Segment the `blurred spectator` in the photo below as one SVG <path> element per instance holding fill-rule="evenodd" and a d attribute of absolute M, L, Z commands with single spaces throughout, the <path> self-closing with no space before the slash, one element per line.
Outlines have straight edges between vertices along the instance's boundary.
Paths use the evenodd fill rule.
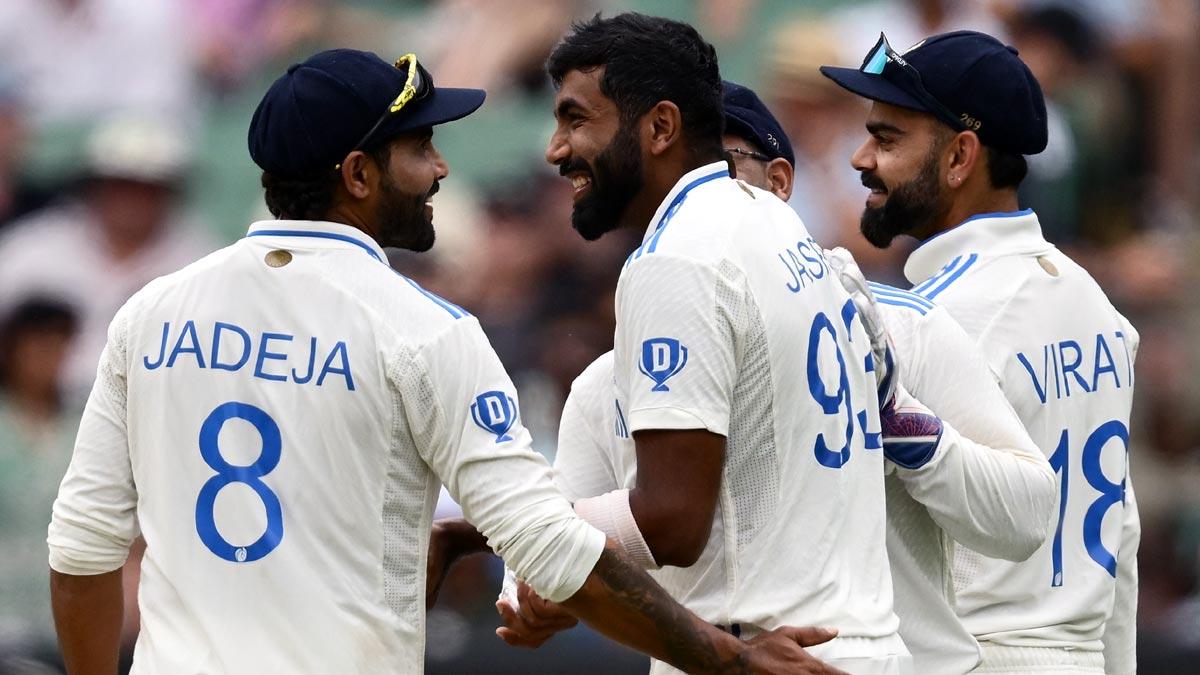
<path fill-rule="evenodd" d="M 545 57 L 566 31 L 572 19 L 585 9 L 588 3 L 578 0 L 565 0 L 561 2 L 545 2 L 541 0 L 442 0 L 431 20 L 431 31 L 453 38 L 429 45 L 430 59 L 435 64 L 439 85 L 480 87 L 494 93 L 516 84 L 543 87 L 546 79 L 542 68 Z"/>
<path fill-rule="evenodd" d="M 1149 87 L 1154 94 L 1150 123 L 1155 148 L 1154 171 L 1147 209 L 1152 226 L 1194 234 L 1196 219 L 1200 211 L 1200 115 L 1200 96 L 1196 95 L 1194 87 L 1200 68 L 1200 4 L 1192 0 L 1157 0 L 1157 27 L 1155 54 L 1148 67 Z"/>
<path fill-rule="evenodd" d="M 1039 5 L 1018 11 L 1010 23 L 1011 41 L 1040 82 L 1046 97 L 1051 133 L 1046 152 L 1030 158 L 1030 179 L 1022 184 L 1022 201 L 1037 210 L 1048 240 L 1061 245 L 1088 242 L 1112 242 L 1132 230 L 1137 202 L 1130 193 L 1141 187 L 1133 183 L 1138 161 L 1129 93 L 1095 28 L 1079 13 L 1063 6 Z"/>
<path fill-rule="evenodd" d="M 131 110 L 146 111 L 176 119 L 194 118 L 197 111 L 189 33 L 179 0 L 6 0 L 0 3 L 0 62 L 14 73 L 23 87 L 31 118 L 40 126 L 85 122 L 100 116 Z"/>
<path fill-rule="evenodd" d="M 884 251 L 868 244 L 860 234 L 859 225 L 867 192 L 849 159 L 865 136 L 866 108 L 858 98 L 848 94 L 819 72 L 819 65 L 843 63 L 837 34 L 832 25 L 822 20 L 810 18 L 784 24 L 772 37 L 771 48 L 766 51 L 769 83 L 764 92 L 772 109 L 792 144 L 795 154 L 795 173 L 793 193 L 789 203 L 799 214 L 814 238 L 825 247 L 844 246 L 852 252 L 865 273 L 872 279 L 901 284 L 900 267 L 909 249 L 901 242 Z"/>
<path fill-rule="evenodd" d="M 207 233 L 176 213 L 177 198 L 185 176 L 187 148 L 182 135 L 161 123 L 139 118 L 118 118 L 99 126 L 89 145 L 86 174 L 74 199 L 43 209 L 10 226 L 0 240 L 0 313 L 18 298 L 34 292 L 51 295 L 70 303 L 80 314 L 80 336 L 72 351 L 65 374 L 69 394 L 82 397 L 89 391 L 111 317 L 130 295 L 153 278 L 180 268 L 215 248 Z"/>
<path fill-rule="evenodd" d="M 27 117 L 20 89 L 15 79 L 0 66 L 0 230 L 16 218 L 43 205 L 47 199 L 46 195 L 30 186 L 23 175 L 28 140 Z"/>
<path fill-rule="evenodd" d="M 58 485 L 69 461 L 79 412 L 66 405 L 58 381 L 78 322 L 74 312 L 61 302 L 40 298 L 22 299 L 0 322 L 0 544 L 0 673 L 58 672 L 40 669 L 58 662 L 54 629 L 49 605 L 46 530 Z"/>
<path fill-rule="evenodd" d="M 197 65 L 209 84 L 219 93 L 225 93 L 243 84 L 248 77 L 253 77 L 264 64 L 289 52 L 301 41 L 312 37 L 320 32 L 323 16 L 318 0 L 184 0 L 188 6 L 189 31 L 194 35 Z M 256 39 L 246 39 L 246 35 L 253 35 Z"/>
<path fill-rule="evenodd" d="M 965 29 L 980 31 L 997 37 L 1002 40 L 1006 38 L 1003 26 L 994 15 L 987 0 L 879 0 L 862 3 L 847 3 L 830 13 L 829 18 L 836 35 L 836 43 L 841 51 L 837 64 L 857 65 L 877 41 L 880 32 L 885 33 L 894 49 L 903 52 L 922 39 L 939 33 Z"/>

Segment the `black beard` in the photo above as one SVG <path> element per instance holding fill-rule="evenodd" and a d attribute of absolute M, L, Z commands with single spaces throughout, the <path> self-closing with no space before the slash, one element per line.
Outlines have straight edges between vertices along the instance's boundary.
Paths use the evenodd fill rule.
<path fill-rule="evenodd" d="M 436 181 L 429 192 L 415 195 L 401 191 L 390 178 L 384 177 L 381 187 L 381 198 L 376 211 L 376 221 L 379 225 L 380 239 L 379 244 L 384 247 L 396 247 L 418 252 L 428 251 L 434 245 L 435 233 L 431 219 L 426 216 L 425 203 L 439 189 Z"/>
<path fill-rule="evenodd" d="M 887 199 L 881 207 L 865 207 L 860 220 L 860 231 L 870 244 L 878 248 L 887 248 L 896 236 L 916 230 L 927 231 L 942 215 L 939 190 L 937 152 L 931 152 L 917 177 L 913 180 L 888 191 Z M 874 173 L 864 172 L 861 177 L 863 185 L 874 189 L 887 188 Z"/>
<path fill-rule="evenodd" d="M 622 216 L 632 201 L 643 188 L 643 176 L 639 141 L 633 126 L 622 124 L 608 146 L 596 157 L 594 168 L 580 158 L 560 166 L 560 173 L 564 176 L 574 171 L 585 171 L 590 174 L 592 184 L 589 193 L 574 204 L 572 215 L 572 225 L 587 241 L 594 241 L 605 233 L 618 227 Z"/>

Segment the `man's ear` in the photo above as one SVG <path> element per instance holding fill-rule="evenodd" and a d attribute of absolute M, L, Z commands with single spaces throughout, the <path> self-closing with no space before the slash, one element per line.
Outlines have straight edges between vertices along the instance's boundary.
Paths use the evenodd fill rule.
<path fill-rule="evenodd" d="M 961 187 L 984 168 L 984 156 L 985 150 L 977 135 L 972 131 L 963 131 L 955 135 L 948 145 L 949 152 L 946 172 L 944 180 L 946 185 L 951 189 L 956 189 Z"/>
<path fill-rule="evenodd" d="M 652 155 L 660 155 L 666 152 L 676 143 L 680 140 L 682 132 L 682 118 L 681 113 L 677 105 L 669 101 L 660 101 L 642 116 L 642 123 L 646 150 Z"/>
<path fill-rule="evenodd" d="M 373 187 L 378 181 L 378 168 L 373 160 L 363 151 L 355 150 L 346 157 L 341 166 L 340 173 L 342 185 L 348 194 L 357 199 L 365 199 L 371 194 Z"/>
<path fill-rule="evenodd" d="M 775 158 L 768 163 L 766 169 L 766 176 L 771 192 L 786 202 L 790 197 L 793 189 L 794 173 L 794 167 L 784 158 Z"/>

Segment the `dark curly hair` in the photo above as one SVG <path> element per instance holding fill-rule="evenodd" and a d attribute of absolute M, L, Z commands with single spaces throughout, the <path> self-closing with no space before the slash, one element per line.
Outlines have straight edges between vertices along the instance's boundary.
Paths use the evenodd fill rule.
<path fill-rule="evenodd" d="M 271 214 L 277 218 L 292 220 L 324 220 L 333 206 L 336 187 L 340 179 L 340 171 L 328 170 L 315 175 L 299 177 L 286 177 L 263 172 L 261 179 L 266 204 Z M 390 142 L 381 142 L 362 150 L 380 166 L 385 168 L 390 158 Z"/>
<path fill-rule="evenodd" d="M 623 124 L 629 124 L 663 100 L 671 101 L 680 108 L 686 138 L 695 157 L 705 159 L 719 159 L 722 155 L 721 139 L 724 129 L 721 82 L 716 51 L 692 26 L 682 22 L 630 12 L 605 19 L 598 14 L 589 20 L 573 23 L 571 32 L 554 48 L 545 66 L 557 89 L 570 70 L 586 71 L 600 67 L 605 68 L 600 85 L 601 92 L 615 103 L 621 114 Z"/>

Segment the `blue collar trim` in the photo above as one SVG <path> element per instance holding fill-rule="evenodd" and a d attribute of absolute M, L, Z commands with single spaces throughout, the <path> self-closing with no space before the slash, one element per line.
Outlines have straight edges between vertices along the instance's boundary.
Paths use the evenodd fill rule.
<path fill-rule="evenodd" d="M 957 229 L 970 222 L 983 219 L 1004 218 L 1013 218 L 1027 216 L 1033 214 L 1032 207 L 1018 211 L 1010 212 L 992 212 L 976 214 L 969 217 L 953 227 L 938 233 L 920 242 L 918 248 L 929 242 Z"/>
<path fill-rule="evenodd" d="M 647 243 L 645 253 L 649 254 L 655 252 L 659 240 L 668 223 L 679 209 L 689 192 L 699 186 L 716 179 L 730 176 L 729 168 L 724 168 L 711 174 L 699 177 L 688 184 L 674 197 L 655 228 L 655 233 Z"/>
<path fill-rule="evenodd" d="M 343 241 L 353 244 L 361 248 L 378 261 L 382 263 L 384 262 L 375 250 L 363 242 L 351 236 L 334 233 L 324 232 L 316 232 L 296 230 L 257 230 L 248 234 L 247 237 L 262 236 L 289 236 L 328 239 Z"/>

